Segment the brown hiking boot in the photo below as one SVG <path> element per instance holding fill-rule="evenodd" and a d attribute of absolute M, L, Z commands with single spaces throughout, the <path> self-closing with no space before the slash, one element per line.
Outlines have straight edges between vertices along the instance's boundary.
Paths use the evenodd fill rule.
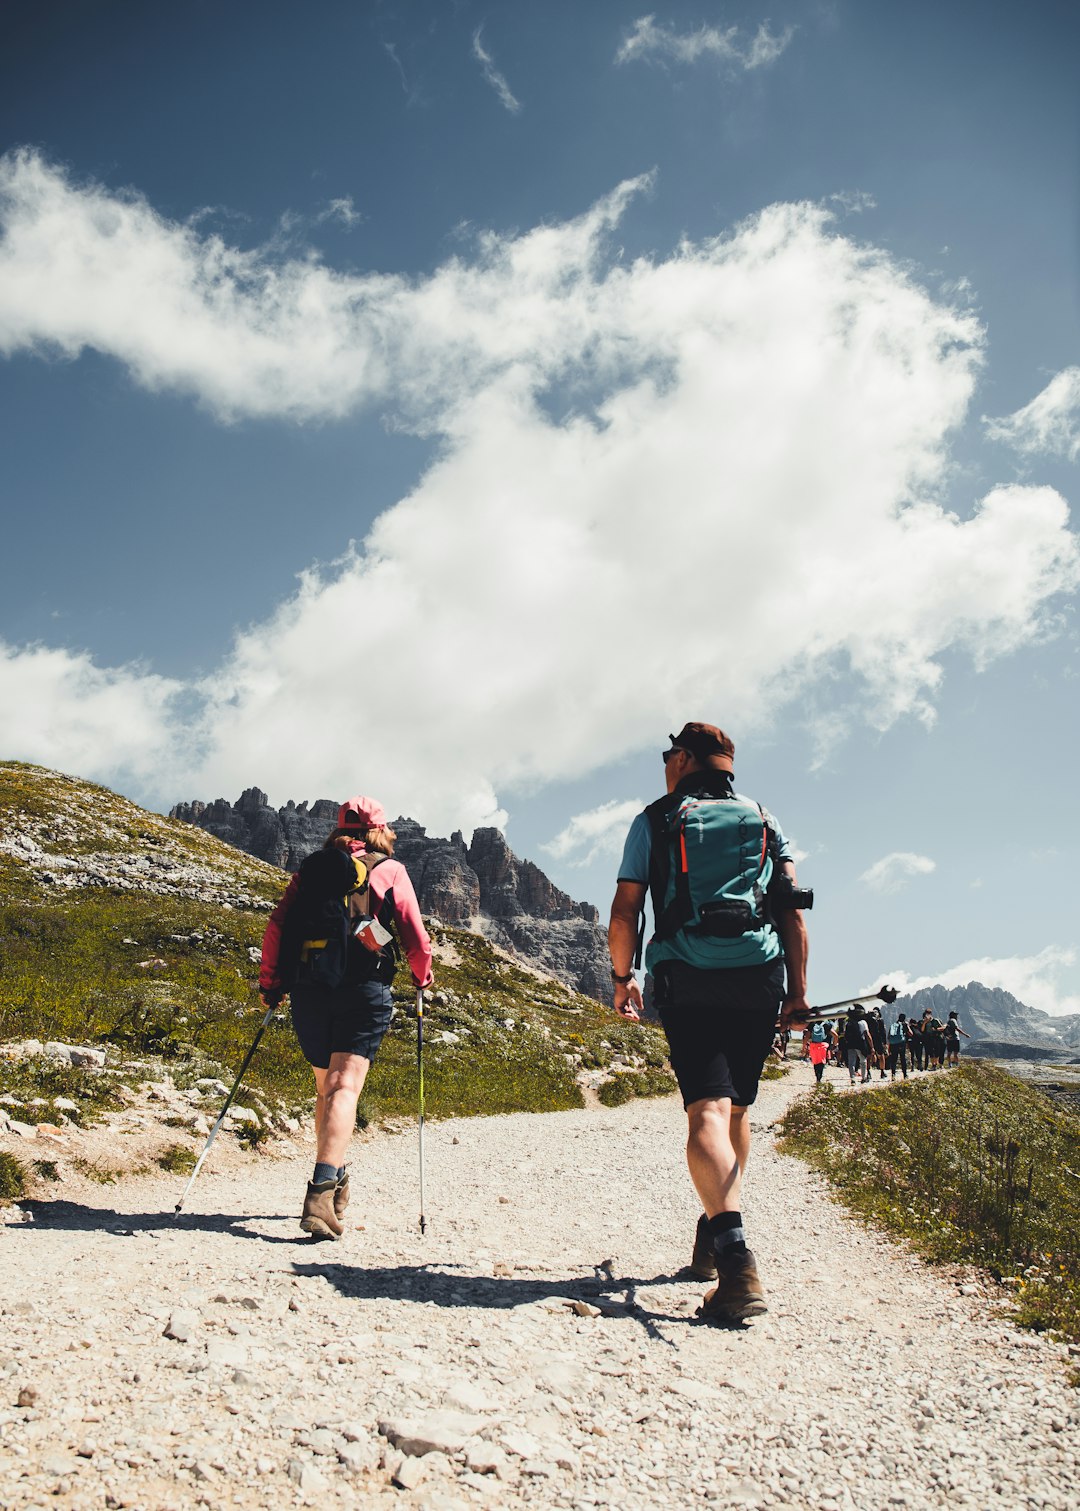
<path fill-rule="evenodd" d="M 349 1204 L 350 1197 L 349 1176 L 347 1172 L 338 1180 L 335 1188 L 333 1201 L 334 1213 L 340 1222 Z"/>
<path fill-rule="evenodd" d="M 703 1212 L 698 1219 L 691 1261 L 687 1268 L 688 1273 L 696 1279 L 708 1281 L 717 1279 L 717 1266 L 712 1237 L 708 1229 L 708 1220 Z"/>
<path fill-rule="evenodd" d="M 308 1182 L 300 1224 L 301 1229 L 317 1239 L 339 1239 L 343 1232 L 343 1226 L 335 1211 L 335 1197 L 337 1184 L 334 1180 L 317 1184 Z"/>
<path fill-rule="evenodd" d="M 697 1313 L 703 1320 L 727 1323 L 742 1321 L 765 1313 L 767 1308 L 754 1257 L 748 1249 L 717 1261 L 717 1286 L 706 1295 Z"/>

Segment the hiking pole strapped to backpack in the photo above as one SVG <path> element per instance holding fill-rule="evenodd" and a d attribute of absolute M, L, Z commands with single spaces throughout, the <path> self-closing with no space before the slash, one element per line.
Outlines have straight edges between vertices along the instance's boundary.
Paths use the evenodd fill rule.
<path fill-rule="evenodd" d="M 213 1127 L 185 1188 L 174 1209 L 175 1214 L 179 1214 L 207 1156 L 260 1042 L 264 1032 L 278 1009 L 279 1004 L 276 1003 L 268 1009 L 253 1041 L 246 1055 L 218 1118 Z"/>
<path fill-rule="evenodd" d="M 899 994 L 897 990 L 889 986 L 884 986 L 879 991 L 812 1008 L 806 1018 L 801 1020 L 794 1026 L 801 1027 L 827 1021 L 840 1012 L 855 1006 L 879 1001 L 888 1005 L 894 1002 Z"/>
<path fill-rule="evenodd" d="M 416 993 L 418 1091 L 418 1108 L 419 1112 L 418 1125 L 420 1200 L 419 1226 L 422 1237 L 426 1231 L 425 1202 L 424 1115 L 423 1038 L 424 1004 L 423 989 L 418 987 Z"/>

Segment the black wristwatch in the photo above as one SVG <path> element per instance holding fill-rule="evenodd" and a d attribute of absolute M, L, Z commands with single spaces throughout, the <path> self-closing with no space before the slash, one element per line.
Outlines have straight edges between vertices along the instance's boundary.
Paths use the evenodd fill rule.
<path fill-rule="evenodd" d="M 627 984 L 635 979 L 633 971 L 625 975 L 618 975 L 612 965 L 611 972 L 611 977 L 612 981 L 618 984 Z"/>

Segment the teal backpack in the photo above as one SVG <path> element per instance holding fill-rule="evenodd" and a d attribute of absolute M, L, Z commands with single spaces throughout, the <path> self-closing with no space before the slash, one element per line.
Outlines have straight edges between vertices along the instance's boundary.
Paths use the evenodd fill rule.
<path fill-rule="evenodd" d="M 650 888 L 657 941 L 667 939 L 680 931 L 721 939 L 733 939 L 770 926 L 766 894 L 773 872 L 771 833 L 761 806 L 711 781 L 702 790 L 666 796 L 646 808 L 651 834 Z"/>

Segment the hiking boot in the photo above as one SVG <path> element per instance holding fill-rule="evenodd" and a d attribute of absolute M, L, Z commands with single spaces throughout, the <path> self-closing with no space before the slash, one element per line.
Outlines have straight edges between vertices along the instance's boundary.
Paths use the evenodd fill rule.
<path fill-rule="evenodd" d="M 336 1179 L 325 1182 L 308 1184 L 300 1223 L 301 1229 L 317 1239 L 339 1239 L 343 1232 L 343 1226 L 335 1211 Z"/>
<path fill-rule="evenodd" d="M 333 1204 L 335 1215 L 340 1221 L 343 1217 L 350 1199 L 349 1175 L 347 1171 L 337 1182 L 334 1193 Z"/>
<path fill-rule="evenodd" d="M 712 1238 L 708 1228 L 708 1220 L 704 1213 L 699 1216 L 696 1230 L 692 1256 L 688 1269 L 689 1274 L 698 1279 L 709 1281 L 717 1279 L 717 1263 Z"/>
<path fill-rule="evenodd" d="M 706 1294 L 697 1314 L 704 1320 L 725 1323 L 741 1321 L 766 1313 L 767 1307 L 753 1254 L 748 1249 L 717 1260 L 717 1286 Z"/>

